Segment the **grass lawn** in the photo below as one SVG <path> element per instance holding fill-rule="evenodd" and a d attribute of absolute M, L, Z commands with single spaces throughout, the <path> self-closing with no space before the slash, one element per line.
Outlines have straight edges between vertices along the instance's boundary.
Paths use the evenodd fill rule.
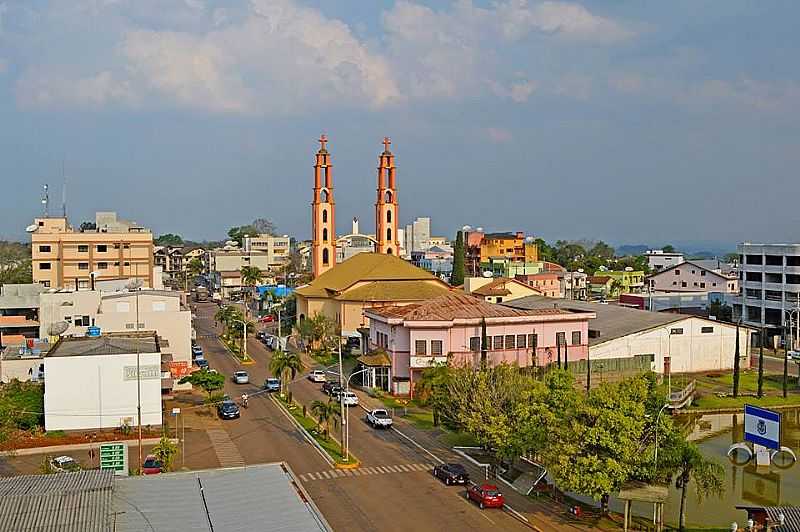
<path fill-rule="evenodd" d="M 749 404 L 766 407 L 789 405 L 796 405 L 800 406 L 800 394 L 790 394 L 785 399 L 780 395 L 771 395 L 760 398 L 748 396 L 735 398 L 731 397 L 718 397 L 714 395 L 705 395 L 695 399 L 689 410 L 694 409 L 713 409 L 736 408 L 743 408 L 744 404 Z"/>
<path fill-rule="evenodd" d="M 317 422 L 309 416 L 304 416 L 301 408 L 295 403 L 289 404 L 286 397 L 282 397 L 278 394 L 277 398 L 287 409 L 293 417 L 316 441 L 334 460 L 337 463 L 348 463 L 343 460 L 344 455 L 341 447 L 332 437 L 326 437 L 317 430 Z M 358 461 L 351 453 L 349 463 Z"/>
<path fill-rule="evenodd" d="M 481 445 L 474 436 L 466 432 L 454 432 L 448 431 L 440 437 L 440 441 L 449 447 L 478 447 Z"/>
<path fill-rule="evenodd" d="M 763 382 L 764 397 L 760 399 L 753 396 L 758 391 L 758 370 L 749 370 L 740 372 L 739 383 L 739 391 L 746 396 L 735 398 L 731 397 L 733 385 L 733 373 L 717 374 L 710 373 L 697 377 L 697 387 L 698 397 L 693 401 L 692 409 L 742 408 L 745 403 L 767 407 L 785 405 L 800 405 L 800 391 L 797 387 L 797 377 L 790 374 L 788 384 L 788 397 L 784 399 L 782 395 L 783 379 L 782 375 L 770 374 L 765 374 Z M 716 393 L 726 393 L 727 397 L 718 397 Z"/>

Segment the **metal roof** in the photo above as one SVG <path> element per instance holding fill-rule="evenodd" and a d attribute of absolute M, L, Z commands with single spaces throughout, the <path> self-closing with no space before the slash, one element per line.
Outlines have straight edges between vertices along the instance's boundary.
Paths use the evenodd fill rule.
<path fill-rule="evenodd" d="M 117 530 L 123 532 L 170 532 L 180 530 L 205 530 L 217 532 L 249 532 L 255 530 L 289 532 L 309 532 L 330 531 L 329 526 L 284 464 L 276 463 L 234 468 L 123 478 L 116 478 L 113 502 Z"/>
<path fill-rule="evenodd" d="M 161 349 L 154 333 L 150 332 L 130 333 L 107 333 L 97 337 L 81 337 L 75 338 L 65 337 L 60 339 L 46 356 L 51 357 L 131 354 L 136 352 L 138 346 L 139 353 L 159 353 Z"/>
<path fill-rule="evenodd" d="M 10 477 L 0 479 L 0 531 L 5 532 L 106 532 L 112 529 L 111 501 L 114 472 L 93 470 L 70 473 L 64 473 Z"/>
<path fill-rule="evenodd" d="M 770 520 L 770 523 L 779 523 L 781 515 L 784 517 L 784 524 L 779 526 L 775 526 L 775 531 L 785 531 L 787 532 L 800 530 L 800 507 L 794 507 L 785 506 L 781 507 L 763 507 Z"/>

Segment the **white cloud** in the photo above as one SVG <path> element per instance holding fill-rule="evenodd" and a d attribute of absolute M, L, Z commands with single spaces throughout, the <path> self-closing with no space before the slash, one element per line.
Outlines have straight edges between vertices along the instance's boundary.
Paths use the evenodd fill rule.
<path fill-rule="evenodd" d="M 490 127 L 486 129 L 486 134 L 490 141 L 497 143 L 507 143 L 513 141 L 513 134 L 508 130 L 503 128 L 495 127 Z"/>
<path fill-rule="evenodd" d="M 507 86 L 492 80 L 488 82 L 491 89 L 494 94 L 503 98 L 507 98 L 517 103 L 523 103 L 527 101 L 533 93 L 537 90 L 538 86 L 536 82 L 524 79 L 512 82 Z"/>
<path fill-rule="evenodd" d="M 112 73 L 105 71 L 86 77 L 77 78 L 58 75 L 41 71 L 31 71 L 19 80 L 16 87 L 17 99 L 22 107 L 66 107 L 89 108 L 100 107 L 111 104 L 121 104 L 128 105 L 136 103 L 137 98 L 128 81 L 115 79 Z"/>

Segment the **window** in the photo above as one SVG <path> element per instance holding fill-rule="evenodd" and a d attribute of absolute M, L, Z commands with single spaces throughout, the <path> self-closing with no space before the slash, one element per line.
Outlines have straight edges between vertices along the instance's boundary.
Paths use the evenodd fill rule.
<path fill-rule="evenodd" d="M 702 327 L 701 329 L 701 333 L 705 334 L 709 334 L 714 332 L 714 327 L 712 326 L 708 326 L 706 327 Z"/>
<path fill-rule="evenodd" d="M 496 350 L 502 350 L 504 342 L 503 341 L 503 336 L 501 335 L 496 335 L 498 336 L 494 336 L 494 344 L 493 348 Z"/>
<path fill-rule="evenodd" d="M 687 287 L 687 282 L 683 281 L 682 283 L 681 281 L 681 287 Z"/>
<path fill-rule="evenodd" d="M 671 329 L 670 330 L 670 334 L 673 335 L 682 335 L 683 333 L 683 328 L 673 328 Z"/>
<path fill-rule="evenodd" d="M 497 297 L 496 298 L 496 303 L 501 303 L 503 300 L 503 298 L 499 296 Z"/>
<path fill-rule="evenodd" d="M 538 335 L 536 334 L 528 334 L 528 339 L 527 344 L 530 349 L 534 350 L 537 348 L 538 344 Z"/>
<path fill-rule="evenodd" d="M 50 287 L 50 281 L 48 280 L 44 280 L 46 281 L 40 281 L 41 285 L 48 288 Z"/>
<path fill-rule="evenodd" d="M 718 283 L 714 282 L 713 281 L 712 286 L 717 286 L 717 284 Z"/>
<path fill-rule="evenodd" d="M 581 332 L 579 331 L 573 331 L 572 334 L 572 339 L 571 344 L 575 346 L 577 346 L 581 345 Z"/>
<path fill-rule="evenodd" d="M 85 289 L 89 288 L 89 281 L 87 280 L 79 280 L 78 284 L 78 288 L 81 289 Z"/>
<path fill-rule="evenodd" d="M 672 285 L 675 286 L 677 285 L 677 281 L 674 281 L 673 280 Z"/>
<path fill-rule="evenodd" d="M 431 356 L 438 357 L 442 356 L 443 348 L 443 344 L 442 340 L 431 340 Z"/>
<path fill-rule="evenodd" d="M 119 267 L 120 266 L 120 262 L 119 261 L 115 261 L 114 264 L 115 267 Z"/>
<path fill-rule="evenodd" d="M 78 264 L 78 269 L 81 270 L 88 270 L 89 268 L 89 264 L 84 262 Z"/>
<path fill-rule="evenodd" d="M 386 219 L 387 223 L 391 223 L 392 221 L 392 214 L 391 210 L 387 210 L 386 216 L 387 220 Z"/>
<path fill-rule="evenodd" d="M 566 343 L 565 332 L 557 332 L 556 335 L 556 342 L 557 346 L 562 346 L 566 345 Z"/>
<path fill-rule="evenodd" d="M 322 252 L 322 261 L 323 265 L 328 265 L 329 263 L 329 251 L 326 247 Z"/>
<path fill-rule="evenodd" d="M 678 269 L 675 270 L 675 275 L 680 275 L 680 270 Z"/>
<path fill-rule="evenodd" d="M 697 284 L 699 283 L 695 282 L 694 281 L 693 286 L 697 287 L 699 285 Z"/>
<path fill-rule="evenodd" d="M 99 253 L 103 253 L 107 252 L 108 245 L 97 245 L 96 250 Z"/>
<path fill-rule="evenodd" d="M 473 352 L 479 352 L 480 350 L 480 338 L 476 336 L 474 337 L 470 337 L 469 344 L 469 350 Z"/>
<path fill-rule="evenodd" d="M 81 326 L 86 327 L 90 326 L 90 318 L 87 314 L 83 316 L 74 316 L 74 325 L 77 326 Z"/>
<path fill-rule="evenodd" d="M 51 251 L 51 246 L 49 245 L 40 245 L 39 248 L 39 252 L 44 253 L 50 253 Z"/>
<path fill-rule="evenodd" d="M 89 251 L 88 246 L 89 245 L 78 245 L 78 252 L 81 253 L 85 253 Z"/>
<path fill-rule="evenodd" d="M 694 275 L 696 272 L 694 269 L 692 271 L 691 269 L 691 273 Z"/>
<path fill-rule="evenodd" d="M 701 270 L 700 272 L 700 276 L 704 276 L 706 275 L 706 271 L 705 270 Z"/>
<path fill-rule="evenodd" d="M 48 262 L 42 262 L 44 263 L 39 263 L 39 269 L 42 270 L 51 270 L 51 264 Z"/>
<path fill-rule="evenodd" d="M 386 231 L 386 239 L 390 241 L 392 240 L 392 232 L 391 228 L 387 228 Z"/>
<path fill-rule="evenodd" d="M 323 242 L 327 242 L 328 240 L 328 232 L 327 228 L 323 228 L 322 237 Z"/>
<path fill-rule="evenodd" d="M 100 262 L 98 263 L 97 264 L 97 268 L 100 270 L 108 269 L 108 263 L 106 262 Z"/>
<path fill-rule="evenodd" d="M 705 282 L 701 282 L 700 284 L 700 288 L 704 288 L 706 287 L 706 283 Z"/>
<path fill-rule="evenodd" d="M 415 356 L 427 356 L 427 340 L 415 340 Z"/>
<path fill-rule="evenodd" d="M 124 244 L 123 245 L 123 249 L 128 249 L 130 248 L 130 244 L 126 243 Z"/>
<path fill-rule="evenodd" d="M 508 349 L 515 349 L 515 336 L 513 335 L 506 335 L 505 338 L 505 348 Z"/>
<path fill-rule="evenodd" d="M 522 349 L 526 348 L 526 335 L 522 334 L 518 335 L 517 334 L 516 341 L 517 347 L 518 349 Z"/>
<path fill-rule="evenodd" d="M 120 249 L 120 245 L 119 243 L 115 243 L 113 246 L 114 249 L 116 250 Z"/>
<path fill-rule="evenodd" d="M 328 214 L 326 209 L 323 209 L 322 214 L 322 222 L 325 223 L 328 221 Z"/>

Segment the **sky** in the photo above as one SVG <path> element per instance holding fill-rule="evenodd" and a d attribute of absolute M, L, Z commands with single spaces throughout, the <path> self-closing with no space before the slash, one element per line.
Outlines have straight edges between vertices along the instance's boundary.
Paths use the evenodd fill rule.
<path fill-rule="evenodd" d="M 161 233 L 173 232 L 195 239 L 221 239 L 228 228 L 261 217 L 273 219 L 280 232 L 303 238 L 310 236 L 310 207 L 316 139 L 324 132 L 330 140 L 339 233 L 348 233 L 353 215 L 360 218 L 362 231 L 373 229 L 377 162 L 383 136 L 390 136 L 396 157 L 401 226 L 418 216 L 431 216 L 433 233 L 451 237 L 464 224 L 495 230 L 520 230 L 549 239 L 602 239 L 611 243 L 798 241 L 800 181 L 800 34 L 796 31 L 800 2 L 704 1 L 366 0 L 0 0 L 0 238 L 23 239 L 25 227 L 41 212 L 41 185 L 50 183 L 53 210 L 60 211 L 63 174 L 67 181 L 67 210 L 73 224 L 93 218 L 95 210 L 113 210 Z"/>

